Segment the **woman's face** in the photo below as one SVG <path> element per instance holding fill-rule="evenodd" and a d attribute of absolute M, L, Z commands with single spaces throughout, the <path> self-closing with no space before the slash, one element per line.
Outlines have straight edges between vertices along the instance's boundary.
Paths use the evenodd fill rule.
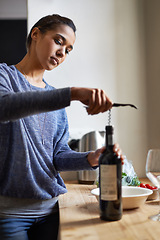
<path fill-rule="evenodd" d="M 46 33 L 42 34 L 38 28 L 35 28 L 32 33 L 32 44 L 34 41 L 34 48 L 36 59 L 41 67 L 43 69 L 48 70 L 52 70 L 64 61 L 68 53 L 69 55 L 70 51 L 72 51 L 75 40 L 75 34 L 71 27 L 70 27 L 66 25 L 61 25 L 56 28 L 57 29 L 47 31 Z"/>

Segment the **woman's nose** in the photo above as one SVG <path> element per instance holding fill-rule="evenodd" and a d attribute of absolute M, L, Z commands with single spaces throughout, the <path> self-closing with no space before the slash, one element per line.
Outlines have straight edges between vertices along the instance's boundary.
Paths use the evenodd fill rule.
<path fill-rule="evenodd" d="M 58 52 L 56 53 L 58 57 L 63 58 L 65 55 L 65 48 L 62 48 L 56 51 Z"/>

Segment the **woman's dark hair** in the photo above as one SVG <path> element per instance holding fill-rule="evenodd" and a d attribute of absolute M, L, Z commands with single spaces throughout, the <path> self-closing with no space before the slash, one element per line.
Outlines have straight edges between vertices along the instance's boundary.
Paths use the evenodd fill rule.
<path fill-rule="evenodd" d="M 55 29 L 58 25 L 62 25 L 63 24 L 67 25 L 73 29 L 74 33 L 76 32 L 76 27 L 71 19 L 64 17 L 61 16 L 57 14 L 52 14 L 54 15 L 49 15 L 42 18 L 36 23 L 35 24 L 31 29 L 29 35 L 28 35 L 26 43 L 27 49 L 30 49 L 31 44 L 32 40 L 31 36 L 32 30 L 36 27 L 40 29 L 41 33 L 43 33 L 47 32 L 47 31 Z"/>

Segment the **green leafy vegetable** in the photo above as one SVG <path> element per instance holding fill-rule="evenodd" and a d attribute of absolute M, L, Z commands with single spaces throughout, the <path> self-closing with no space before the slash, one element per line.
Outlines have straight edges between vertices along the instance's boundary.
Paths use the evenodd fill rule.
<path fill-rule="evenodd" d="M 139 186 L 140 184 L 140 182 L 137 176 L 131 177 L 133 176 L 128 176 L 126 173 L 122 172 L 122 185 L 125 186 Z"/>

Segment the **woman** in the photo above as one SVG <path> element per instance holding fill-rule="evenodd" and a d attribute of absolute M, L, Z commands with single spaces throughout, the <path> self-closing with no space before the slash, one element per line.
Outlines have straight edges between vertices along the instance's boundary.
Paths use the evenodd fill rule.
<path fill-rule="evenodd" d="M 71 101 L 77 100 L 86 105 L 87 112 L 91 115 L 106 111 L 112 107 L 112 103 L 103 90 L 86 88 L 71 88 L 55 89 L 47 84 L 43 78 L 45 70 L 51 71 L 63 62 L 68 54 L 72 51 L 75 40 L 75 33 L 76 29 L 74 23 L 70 19 L 56 15 L 50 15 L 41 19 L 33 26 L 27 39 L 27 53 L 23 59 L 16 65 L 8 66 L 5 64 L 0 64 L 0 106 L 1 110 L 0 123 L 0 239 L 15 239 L 13 240 L 34 239 L 42 240 L 57 239 L 59 222 L 58 196 L 67 191 L 63 181 L 59 174 L 60 171 L 73 170 L 89 170 L 95 168 L 98 164 L 98 159 L 104 148 L 99 149 L 95 152 L 79 153 L 72 151 L 67 144 L 68 140 L 68 125 L 66 113 L 64 108 L 70 105 Z M 114 149 L 117 155 L 121 155 L 120 149 L 115 145 Z"/>

